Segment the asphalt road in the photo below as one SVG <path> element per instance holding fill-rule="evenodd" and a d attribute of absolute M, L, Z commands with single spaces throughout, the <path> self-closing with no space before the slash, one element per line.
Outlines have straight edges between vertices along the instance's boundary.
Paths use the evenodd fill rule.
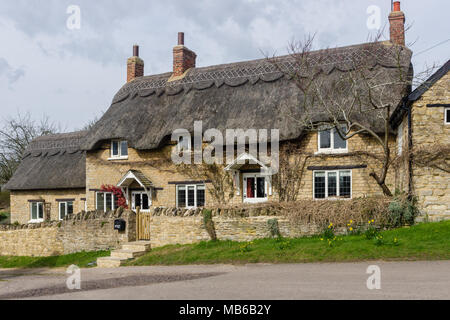
<path fill-rule="evenodd" d="M 371 262 L 345 263 L 285 264 L 266 264 L 238 265 L 129 267 L 113 269 L 81 269 L 81 290 L 69 290 L 66 285 L 66 281 L 69 276 L 64 269 L 14 270 L 0 269 L 0 299 L 179 299 L 229 299 L 233 300 L 260 299 L 450 299 L 450 261 L 388 262 Z M 367 286 L 367 279 L 372 275 L 365 272 L 370 265 L 379 266 L 381 274 L 380 281 L 381 288 L 369 290 Z"/>

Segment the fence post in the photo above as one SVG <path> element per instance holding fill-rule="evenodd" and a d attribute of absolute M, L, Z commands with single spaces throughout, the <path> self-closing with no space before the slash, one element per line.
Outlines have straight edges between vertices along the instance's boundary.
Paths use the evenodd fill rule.
<path fill-rule="evenodd" d="M 140 213 L 140 206 L 136 207 L 136 229 L 137 239 L 135 240 L 139 241 L 141 236 L 141 232 Z"/>

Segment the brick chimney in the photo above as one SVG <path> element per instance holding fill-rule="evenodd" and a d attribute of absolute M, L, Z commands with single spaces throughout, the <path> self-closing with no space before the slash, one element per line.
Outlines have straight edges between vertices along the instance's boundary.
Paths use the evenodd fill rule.
<path fill-rule="evenodd" d="M 390 40 L 392 43 L 405 46 L 405 26 L 404 28 L 405 21 L 405 17 L 404 13 L 400 9 L 400 1 L 394 1 L 393 11 L 389 14 L 390 30 Z"/>
<path fill-rule="evenodd" d="M 144 61 L 140 58 L 139 57 L 139 46 L 134 44 L 133 49 L 133 56 L 127 59 L 127 82 L 129 82 L 133 80 L 138 77 L 142 77 L 144 74 Z"/>
<path fill-rule="evenodd" d="M 179 77 L 183 76 L 186 71 L 191 68 L 195 68 L 196 64 L 196 59 L 197 55 L 186 47 L 184 45 L 184 33 L 179 31 L 178 36 L 178 45 L 173 48 L 173 73 L 172 78 Z"/>

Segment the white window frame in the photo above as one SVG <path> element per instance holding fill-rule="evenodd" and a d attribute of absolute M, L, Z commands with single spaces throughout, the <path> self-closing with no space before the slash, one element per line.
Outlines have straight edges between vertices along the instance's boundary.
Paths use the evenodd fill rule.
<path fill-rule="evenodd" d="M 446 107 L 445 109 L 444 107 L 444 122 L 446 125 L 450 125 L 450 120 L 447 116 L 447 111 L 450 110 L 450 107 Z"/>
<path fill-rule="evenodd" d="M 176 186 L 176 204 L 177 208 L 182 208 L 179 206 L 178 191 L 179 187 L 185 187 L 185 205 L 183 208 L 189 209 L 196 208 L 198 207 L 197 198 L 197 191 L 198 187 L 203 187 L 205 191 L 205 199 L 204 208 L 206 205 L 206 184 L 179 184 L 177 185 Z M 189 187 L 194 187 L 194 206 L 188 206 L 188 191 Z"/>
<path fill-rule="evenodd" d="M 32 202 L 30 202 L 30 218 L 29 223 L 39 223 L 44 221 L 45 211 L 44 213 L 45 209 L 44 206 L 44 202 L 34 201 Z M 37 212 L 37 219 L 33 219 L 32 216 L 32 207 L 34 204 L 38 206 L 37 209 L 39 208 L 39 204 L 41 206 L 42 210 L 42 218 L 39 218 L 39 209 Z"/>
<path fill-rule="evenodd" d="M 144 195 L 144 194 L 148 196 L 148 201 L 149 209 L 142 209 L 142 207 L 140 208 L 142 212 L 149 212 L 152 205 L 152 200 L 148 193 L 144 191 L 132 191 L 131 194 L 132 210 L 136 210 L 135 201 L 135 197 L 133 197 L 137 194 L 140 194 L 141 200 L 141 204 L 142 202 L 142 195 Z M 151 191 L 150 194 L 151 196 Z"/>
<path fill-rule="evenodd" d="M 59 220 L 63 220 L 63 218 L 61 218 L 61 205 L 64 204 L 65 208 L 65 214 L 67 217 L 68 213 L 68 203 L 72 203 L 72 207 L 74 211 L 74 201 L 61 201 L 59 202 L 58 203 L 58 214 Z"/>
<path fill-rule="evenodd" d="M 329 128 L 323 127 L 318 129 L 320 130 L 317 132 L 317 136 L 318 150 L 315 154 L 326 153 L 348 153 L 348 140 L 344 140 L 346 144 L 346 148 L 334 148 L 334 136 L 336 132 L 338 135 L 336 128 Z M 330 148 L 321 148 L 320 142 L 320 138 L 321 132 L 326 131 L 330 129 Z"/>
<path fill-rule="evenodd" d="M 128 145 L 128 141 L 126 140 L 122 140 L 114 139 L 116 140 L 111 140 L 110 151 L 110 156 L 108 160 L 127 160 L 128 158 L 128 149 L 129 151 Z M 125 142 L 127 143 L 127 153 L 126 155 L 122 155 L 122 143 Z M 113 152 L 113 145 L 116 141 L 118 144 L 118 155 L 114 155 Z"/>
<path fill-rule="evenodd" d="M 103 207 L 104 205 L 103 211 L 106 212 L 106 196 L 108 194 L 110 194 L 112 198 L 111 210 L 115 210 L 115 198 L 113 193 L 109 192 L 106 192 L 99 191 L 95 192 L 95 209 L 98 210 L 97 202 L 98 198 L 97 199 L 97 194 L 102 193 L 105 195 L 104 200 L 104 202 Z"/>
<path fill-rule="evenodd" d="M 353 181 L 352 170 L 350 169 L 344 169 L 342 170 L 314 170 L 312 179 L 313 181 L 313 190 L 312 188 L 313 195 L 313 199 L 316 200 L 348 200 L 352 199 L 353 193 L 353 187 L 352 189 Z M 340 197 L 339 192 L 340 194 L 340 184 L 339 173 L 342 172 L 347 172 L 345 171 L 350 172 L 350 197 L 346 198 Z M 325 198 L 316 198 L 315 193 L 315 174 L 317 173 L 325 173 Z M 337 196 L 329 197 L 328 196 L 328 173 L 332 173 L 332 172 L 336 173 L 336 190 Z"/>
<path fill-rule="evenodd" d="M 269 195 L 268 188 L 268 177 L 269 176 L 256 173 L 243 173 L 243 202 L 246 203 L 252 203 L 267 202 L 268 200 L 268 193 Z M 264 191 L 265 197 L 261 198 L 257 198 L 255 194 L 255 198 L 247 198 L 247 188 L 246 179 L 250 177 L 251 178 L 255 178 L 255 190 L 256 192 L 256 188 L 257 178 L 264 178 Z"/>

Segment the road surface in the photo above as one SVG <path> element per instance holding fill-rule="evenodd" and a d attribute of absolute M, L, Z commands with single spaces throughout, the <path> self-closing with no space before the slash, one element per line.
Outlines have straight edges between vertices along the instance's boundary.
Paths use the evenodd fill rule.
<path fill-rule="evenodd" d="M 255 300 L 266 299 L 450 299 L 450 261 L 386 262 L 370 262 L 346 263 L 278 264 L 218 265 L 126 267 L 114 269 L 103 269 L 93 268 L 80 270 L 81 289 L 68 290 L 66 282 L 71 275 L 64 269 L 36 269 L 22 270 L 0 269 L 0 299 L 176 299 L 207 299 Z M 369 290 L 366 283 L 371 274 L 366 273 L 367 268 L 372 265 L 379 266 L 381 274 L 380 281 L 381 288 Z"/>

